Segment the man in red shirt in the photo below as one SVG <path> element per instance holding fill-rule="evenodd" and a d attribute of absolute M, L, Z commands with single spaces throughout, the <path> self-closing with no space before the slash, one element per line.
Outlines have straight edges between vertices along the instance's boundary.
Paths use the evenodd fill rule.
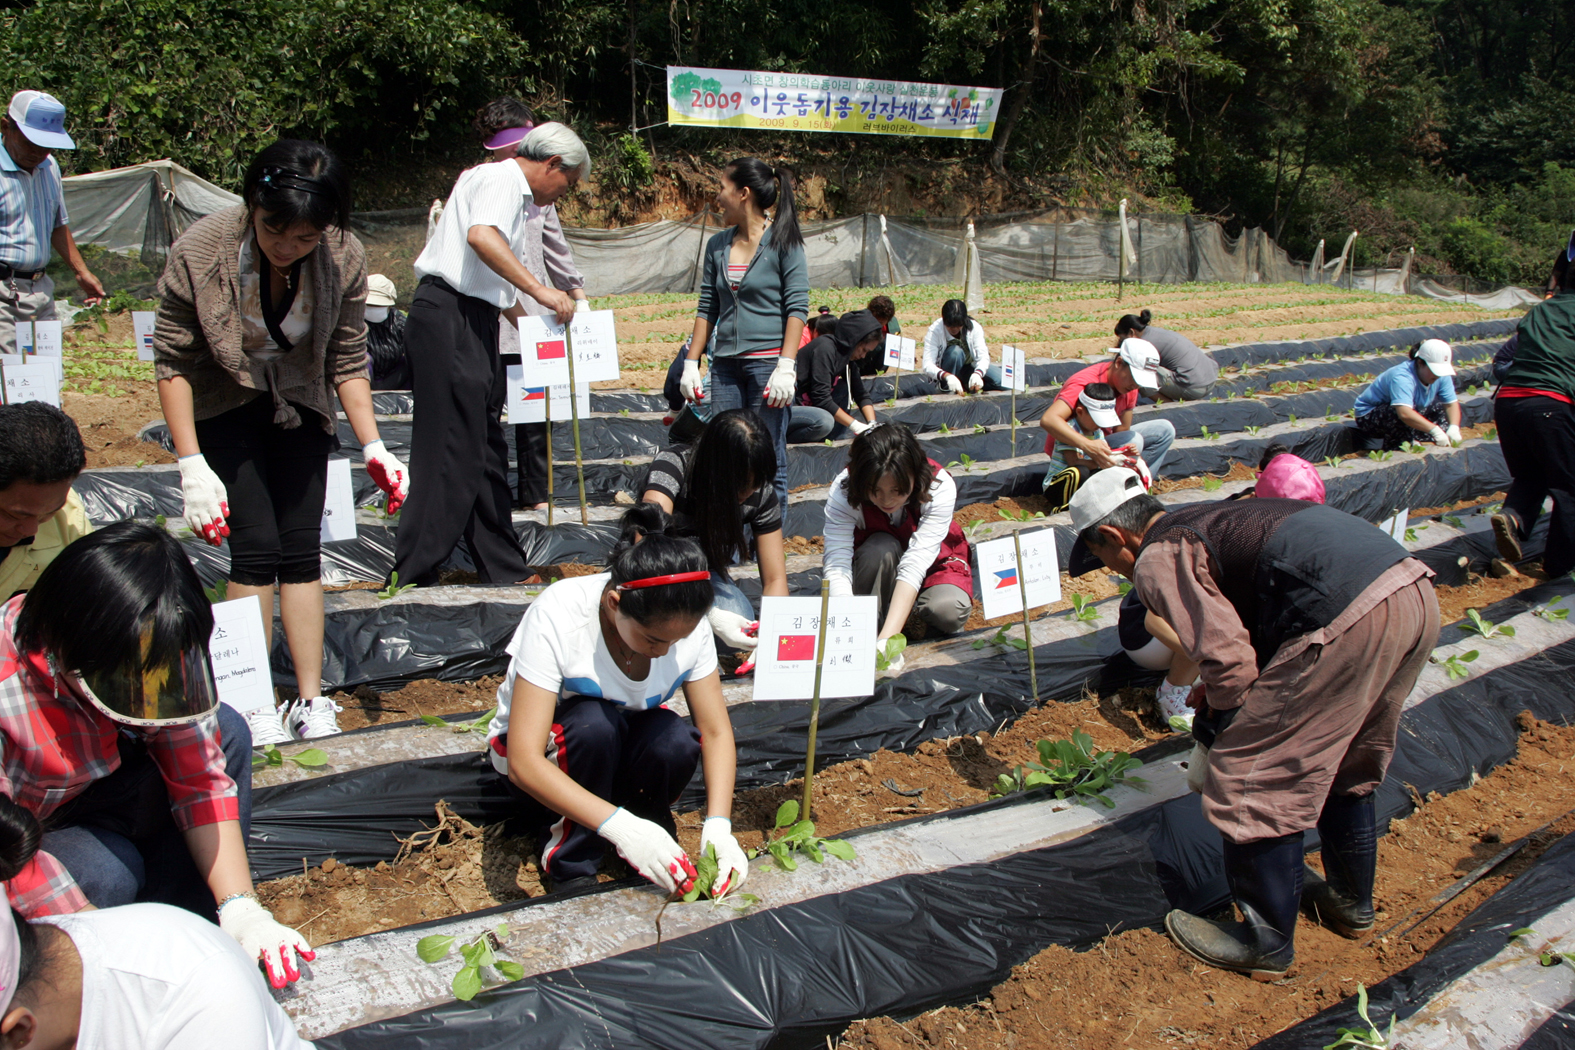
<path fill-rule="evenodd" d="M 1067 380 L 1041 419 L 1040 425 L 1047 433 L 1045 453 L 1053 456 L 1057 442 L 1075 449 L 1101 469 L 1125 465 L 1123 458 L 1109 447 L 1102 436 L 1086 437 L 1072 421 L 1075 407 L 1084 388 L 1091 383 L 1108 383 L 1117 393 L 1115 408 L 1123 430 L 1134 431 L 1142 437 L 1143 458 L 1155 478 L 1159 477 L 1168 452 L 1176 437 L 1174 426 L 1167 420 L 1156 418 L 1133 424 L 1132 415 L 1139 396 L 1139 387 L 1153 388 L 1157 384 L 1158 350 L 1141 338 L 1127 338 L 1114 351 L 1111 360 L 1080 370 Z M 1053 464 L 1052 472 L 1061 469 Z"/>

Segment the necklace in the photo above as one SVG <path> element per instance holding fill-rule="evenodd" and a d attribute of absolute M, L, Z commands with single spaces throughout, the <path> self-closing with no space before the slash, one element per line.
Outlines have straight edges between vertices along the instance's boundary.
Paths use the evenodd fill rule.
<path fill-rule="evenodd" d="M 604 640 L 609 641 L 609 652 L 622 667 L 626 674 L 630 671 L 638 654 L 624 644 L 614 625 L 604 612 L 601 618 L 601 624 Z"/>

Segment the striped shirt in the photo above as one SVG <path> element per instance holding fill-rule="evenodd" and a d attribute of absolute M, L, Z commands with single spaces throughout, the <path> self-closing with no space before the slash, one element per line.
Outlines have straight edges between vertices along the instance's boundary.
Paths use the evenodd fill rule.
<path fill-rule="evenodd" d="M 468 244 L 469 230 L 476 226 L 493 226 L 502 234 L 516 258 L 526 255 L 529 218 L 526 206 L 532 202 L 531 190 L 520 165 L 513 159 L 476 166 L 460 174 L 445 206 L 437 227 L 414 266 L 418 278 L 436 276 L 458 292 L 487 302 L 501 310 L 512 306 L 520 294 L 517 288 L 486 265 Z"/>
<path fill-rule="evenodd" d="M 52 257 L 50 240 L 54 230 L 69 223 L 58 165 L 52 156 L 47 158 L 30 173 L 20 168 L 0 145 L 0 262 L 20 271 L 42 270 Z"/>

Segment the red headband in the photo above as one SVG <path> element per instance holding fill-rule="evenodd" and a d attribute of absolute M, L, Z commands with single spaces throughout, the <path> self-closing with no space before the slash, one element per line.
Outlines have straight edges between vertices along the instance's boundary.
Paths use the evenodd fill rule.
<path fill-rule="evenodd" d="M 639 580 L 635 580 L 615 585 L 615 589 L 620 592 L 630 590 L 684 582 L 694 582 L 709 579 L 710 575 L 709 571 L 701 570 L 653 577 Z"/>

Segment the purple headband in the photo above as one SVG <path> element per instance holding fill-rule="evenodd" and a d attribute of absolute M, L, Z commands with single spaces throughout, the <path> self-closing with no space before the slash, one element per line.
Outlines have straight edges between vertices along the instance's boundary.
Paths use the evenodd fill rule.
<path fill-rule="evenodd" d="M 533 129 L 534 125 L 527 125 L 520 127 L 503 128 L 483 143 L 485 149 L 494 150 L 518 144 Z"/>

